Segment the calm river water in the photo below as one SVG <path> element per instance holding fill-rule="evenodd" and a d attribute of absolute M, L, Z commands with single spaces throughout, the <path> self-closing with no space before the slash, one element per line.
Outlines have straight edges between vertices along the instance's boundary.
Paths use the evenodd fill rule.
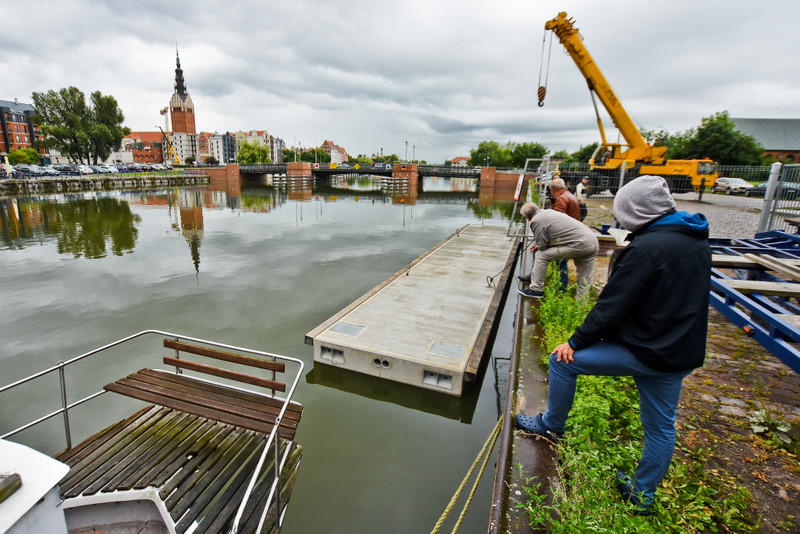
<path fill-rule="evenodd" d="M 415 198 L 394 194 L 368 180 L 340 180 L 337 188 L 244 186 L 42 196 L 0 200 L 0 386 L 131 333 L 154 328 L 304 359 L 307 366 L 295 398 L 306 407 L 296 438 L 305 452 L 285 521 L 284 533 L 413 533 L 430 532 L 499 418 L 492 364 L 461 400 L 313 364 L 311 347 L 304 344 L 305 334 L 466 223 L 507 225 L 511 202 L 483 202 L 468 181 L 426 178 L 424 193 Z M 31 390 L 16 399 L 0 398 L 0 433 L 10 430 L 28 410 L 39 416 L 58 402 L 56 386 Z M 494 468 L 491 460 L 460 533 L 486 532 Z M 58 425 L 49 431 L 60 437 L 53 443 L 40 432 L 15 438 L 52 453 L 64 447 Z M 95 402 L 75 425 L 78 433 L 91 430 L 91 423 L 108 416 L 104 402 Z M 508 312 L 493 353 L 508 358 L 511 345 Z M 132 361 L 135 370 L 153 363 Z M 87 367 L 83 373 L 93 376 L 99 370 Z M 111 361 L 109 375 L 120 374 Z M 451 516 L 458 517 L 463 497 Z"/>

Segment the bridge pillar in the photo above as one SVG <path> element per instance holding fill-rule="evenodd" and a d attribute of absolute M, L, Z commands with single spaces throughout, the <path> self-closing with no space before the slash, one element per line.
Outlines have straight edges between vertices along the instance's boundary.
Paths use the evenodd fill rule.
<path fill-rule="evenodd" d="M 286 172 L 287 178 L 301 178 L 305 177 L 310 178 L 312 175 L 312 164 L 309 162 L 290 162 L 286 164 L 287 168 Z"/>
<path fill-rule="evenodd" d="M 418 166 L 417 164 L 395 163 L 392 170 L 392 179 L 401 182 L 405 182 L 406 188 L 405 197 L 402 201 L 405 203 L 416 203 L 419 181 Z"/>

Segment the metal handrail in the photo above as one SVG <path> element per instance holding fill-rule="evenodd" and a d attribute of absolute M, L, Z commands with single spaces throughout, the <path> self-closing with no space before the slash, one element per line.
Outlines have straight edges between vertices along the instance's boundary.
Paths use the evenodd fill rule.
<path fill-rule="evenodd" d="M 63 414 L 67 449 L 72 449 L 68 410 L 106 393 L 101 390 L 72 403 L 67 403 L 65 371 L 68 366 L 94 355 L 146 335 L 164 336 L 246 353 L 278 359 L 297 364 L 299 368 L 287 390 L 283 403 L 270 434 L 266 437 L 264 449 L 239 506 L 231 528 L 231 533 L 236 533 L 243 513 L 268 454 L 271 444 L 275 444 L 275 477 L 265 504 L 257 532 L 261 530 L 274 496 L 276 505 L 276 522 L 279 526 L 282 522 L 280 511 L 280 472 L 285 465 L 287 454 L 279 463 L 280 440 L 278 436 L 280 425 L 293 395 L 302 376 L 305 365 L 303 361 L 296 358 L 266 352 L 153 329 L 149 329 L 126 337 L 87 352 L 66 361 L 59 361 L 56 365 L 7 385 L 0 387 L 0 394 L 57 371 L 60 379 L 62 407 L 1 436 L 0 439 L 5 439 L 58 415 Z M 203 380 L 212 383 L 217 383 L 209 380 Z"/>

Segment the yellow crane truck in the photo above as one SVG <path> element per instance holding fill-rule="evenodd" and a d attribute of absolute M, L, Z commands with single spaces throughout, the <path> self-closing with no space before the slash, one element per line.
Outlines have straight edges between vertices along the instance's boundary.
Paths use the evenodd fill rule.
<path fill-rule="evenodd" d="M 697 191 L 702 187 L 713 186 L 718 176 L 714 162 L 709 159 L 675 160 L 665 160 L 666 147 L 647 143 L 584 45 L 582 36 L 564 11 L 545 24 L 545 30 L 550 30 L 555 34 L 587 81 L 595 111 L 602 142 L 590 160 L 590 191 L 597 192 L 608 189 L 614 194 L 618 188 L 623 164 L 626 181 L 641 175 L 660 175 L 666 179 L 673 193 Z M 597 105 L 598 98 L 627 144 L 608 142 Z M 561 175 L 570 183 L 579 181 L 587 173 L 568 173 L 576 176 L 565 176 Z M 539 106 L 543 105 L 546 87 L 539 87 Z"/>

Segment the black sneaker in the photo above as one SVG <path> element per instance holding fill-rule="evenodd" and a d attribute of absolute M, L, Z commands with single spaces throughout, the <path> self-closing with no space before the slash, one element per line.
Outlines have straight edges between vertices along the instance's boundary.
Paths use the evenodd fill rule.
<path fill-rule="evenodd" d="M 637 515 L 646 516 L 650 514 L 650 504 L 652 503 L 643 504 L 640 499 L 633 491 L 629 478 L 619 471 L 618 471 L 617 476 L 618 480 L 617 489 L 621 495 L 625 503 L 630 504 L 634 506 L 633 512 Z"/>
<path fill-rule="evenodd" d="M 544 292 L 542 291 L 533 290 L 528 288 L 529 289 L 518 289 L 518 293 L 524 297 L 536 298 L 538 299 L 544 297 Z"/>

